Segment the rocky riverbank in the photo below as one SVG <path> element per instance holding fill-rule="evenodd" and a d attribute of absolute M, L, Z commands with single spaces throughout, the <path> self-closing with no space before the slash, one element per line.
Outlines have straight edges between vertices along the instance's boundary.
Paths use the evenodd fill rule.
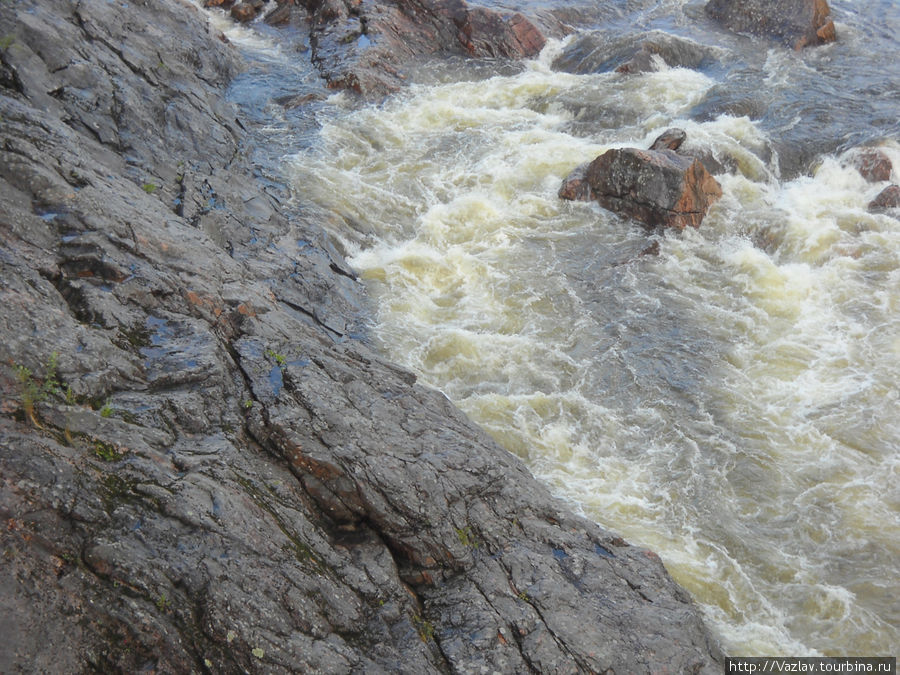
<path fill-rule="evenodd" d="M 153 3 L 18 1 L 0 14 L 0 288 L 4 319 L 0 324 L 0 538 L 0 672 L 154 671 L 159 672 L 720 672 L 719 656 L 690 599 L 670 580 L 658 558 L 572 514 L 531 477 L 526 469 L 447 402 L 366 346 L 364 291 L 323 230 L 282 206 L 284 195 L 257 180 L 249 157 L 256 141 L 223 95 L 243 60 L 194 6 L 171 0 Z"/>

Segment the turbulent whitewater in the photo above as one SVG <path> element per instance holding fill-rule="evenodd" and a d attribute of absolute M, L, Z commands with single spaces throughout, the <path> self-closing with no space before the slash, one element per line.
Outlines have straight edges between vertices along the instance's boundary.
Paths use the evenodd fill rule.
<path fill-rule="evenodd" d="M 730 654 L 889 654 L 900 642 L 900 487 L 900 222 L 896 213 L 870 214 L 866 205 L 888 183 L 867 183 L 845 158 L 852 146 L 874 142 L 900 167 L 900 70 L 894 58 L 900 11 L 895 3 L 833 2 L 840 42 L 799 54 L 713 30 L 694 3 L 646 3 L 618 14 L 617 31 L 661 29 L 709 47 L 716 65 L 699 70 L 666 67 L 639 75 L 562 73 L 552 64 L 578 36 L 550 43 L 538 59 L 506 72 L 460 64 L 417 74 L 418 84 L 378 106 L 359 107 L 341 93 L 324 104 L 316 141 L 286 159 L 299 193 L 326 211 L 377 304 L 374 334 L 386 354 L 441 390 L 582 513 L 659 553 L 675 578 L 690 591 Z M 687 130 L 689 146 L 707 150 L 728 169 L 717 176 L 725 193 L 698 230 L 659 234 L 591 205 L 558 200 L 559 183 L 576 166 L 615 146 L 645 146 L 672 125 Z M 642 254 L 656 241 L 658 254 Z"/>

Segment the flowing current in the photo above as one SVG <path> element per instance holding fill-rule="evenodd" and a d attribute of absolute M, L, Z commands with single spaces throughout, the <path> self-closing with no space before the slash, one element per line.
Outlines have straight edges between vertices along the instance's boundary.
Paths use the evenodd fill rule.
<path fill-rule="evenodd" d="M 338 94 L 319 106 L 316 137 L 285 159 L 298 199 L 324 214 L 377 303 L 373 337 L 388 356 L 439 389 L 581 513 L 634 542 L 657 551 L 676 580 L 690 591 L 727 653 L 743 655 L 891 655 L 900 643 L 900 226 L 897 213 L 871 214 L 866 206 L 887 183 L 868 183 L 846 160 L 849 147 L 876 143 L 894 161 L 893 181 L 900 181 L 900 63 L 897 59 L 900 9 L 896 2 L 856 2 L 832 1 L 839 42 L 799 53 L 720 30 L 704 17 L 701 2 L 611 2 L 595 7 L 598 30 L 550 42 L 540 57 L 517 68 L 448 62 L 415 74 L 418 83 L 379 106 L 361 106 Z M 687 148 L 707 151 L 725 167 L 717 176 L 725 194 L 696 231 L 652 233 L 593 204 L 560 201 L 556 191 L 571 169 L 614 146 L 645 146 L 672 125 L 687 130 Z M 593 39 L 598 61 L 622 39 L 640 42 L 652 29 L 691 40 L 707 51 L 697 69 L 658 65 L 656 72 L 572 74 L 558 70 L 578 40 Z M 655 242 L 659 253 L 641 255 Z"/>

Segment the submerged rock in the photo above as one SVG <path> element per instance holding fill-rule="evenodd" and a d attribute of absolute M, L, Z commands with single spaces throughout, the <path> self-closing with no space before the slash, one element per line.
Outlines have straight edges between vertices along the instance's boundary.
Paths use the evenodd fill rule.
<path fill-rule="evenodd" d="M 869 182 L 879 182 L 891 180 L 893 165 L 889 157 L 880 149 L 873 147 L 866 147 L 864 148 L 858 148 L 851 152 L 849 156 L 849 164 L 858 170 L 861 175 Z"/>
<path fill-rule="evenodd" d="M 868 207 L 869 211 L 876 212 L 883 212 L 888 210 L 900 208 L 900 186 L 893 184 L 887 187 L 883 190 L 869 203 Z"/>
<path fill-rule="evenodd" d="M 732 31 L 773 36 L 795 49 L 832 42 L 836 39 L 834 23 L 830 18 L 830 8 L 825 0 L 710 0 L 705 7 L 705 12 Z"/>
<path fill-rule="evenodd" d="M 712 204 L 723 194 L 719 184 L 697 159 L 680 155 L 671 150 L 642 150 L 634 148 L 621 148 L 608 151 L 593 161 L 588 168 L 587 177 L 591 190 L 600 204 L 611 211 L 632 217 L 652 227 L 672 227 L 683 230 L 686 226 L 698 227 Z"/>
<path fill-rule="evenodd" d="M 265 15 L 264 20 L 266 24 L 274 26 L 282 26 L 287 24 L 293 19 L 294 4 L 291 0 L 286 2 L 281 2 L 274 8 Z"/>
<path fill-rule="evenodd" d="M 649 72 L 658 70 L 658 61 L 670 67 L 680 67 L 698 69 L 714 62 L 716 58 L 715 50 L 690 40 L 658 31 L 651 31 L 637 35 L 611 36 L 606 32 L 587 33 L 572 41 L 555 60 L 553 64 L 554 69 L 577 74 L 583 74 L 612 71 L 627 73 Z"/>

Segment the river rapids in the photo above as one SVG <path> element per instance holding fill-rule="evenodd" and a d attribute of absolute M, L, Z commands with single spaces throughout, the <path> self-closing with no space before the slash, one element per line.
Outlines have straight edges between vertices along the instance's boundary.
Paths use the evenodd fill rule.
<path fill-rule="evenodd" d="M 372 337 L 389 357 L 440 390 L 583 515 L 660 554 L 672 576 L 692 594 L 727 653 L 742 655 L 889 655 L 900 642 L 900 223 L 897 213 L 871 214 L 866 206 L 887 183 L 868 183 L 846 160 L 850 147 L 876 143 L 894 161 L 894 181 L 900 180 L 900 7 L 896 2 L 831 1 L 839 42 L 800 52 L 721 30 L 704 17 L 701 2 L 597 2 L 597 27 L 549 43 L 539 57 L 518 67 L 452 61 L 422 68 L 409 88 L 379 105 L 363 105 L 336 93 L 295 119 L 279 118 L 279 154 L 298 199 L 328 222 L 375 301 Z M 593 204 L 560 201 L 556 191 L 571 169 L 615 146 L 646 147 L 669 126 L 686 130 L 689 148 L 706 150 L 721 163 L 723 196 L 696 231 L 652 233 Z M 651 30 L 691 40 L 708 51 L 710 61 L 697 69 L 667 67 L 640 74 L 562 72 L 558 67 L 574 43 L 591 34 L 598 48 Z M 287 55 L 272 53 L 272 77 L 278 77 Z M 265 40 L 244 35 L 251 48 L 271 51 Z M 237 84 L 235 97 L 252 98 L 253 88 Z M 553 9 L 544 3 L 526 3 L 524 9 Z M 658 255 L 640 254 L 655 243 Z"/>

